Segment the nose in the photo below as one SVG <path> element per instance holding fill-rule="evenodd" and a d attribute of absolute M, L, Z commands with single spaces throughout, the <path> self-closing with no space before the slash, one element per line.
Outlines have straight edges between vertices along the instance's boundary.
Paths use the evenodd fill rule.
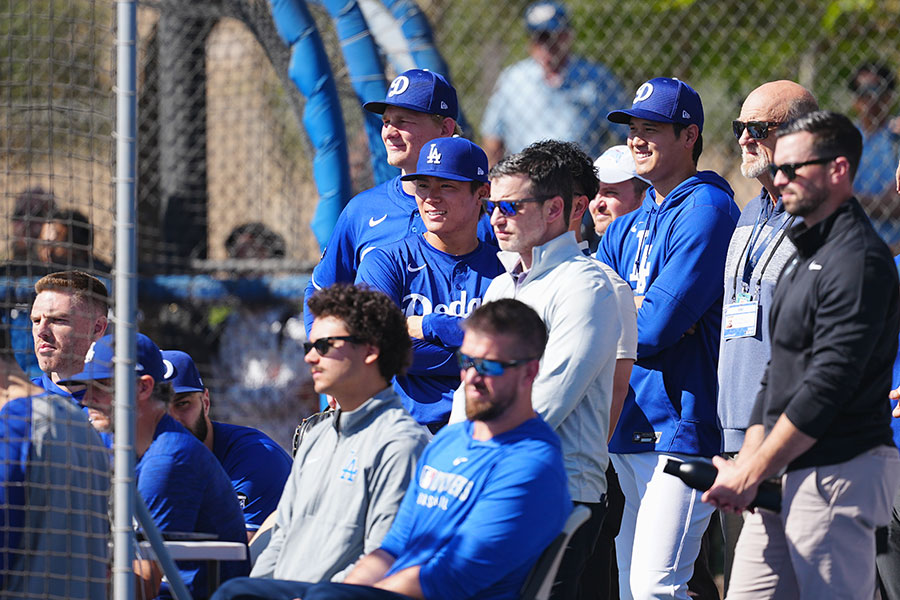
<path fill-rule="evenodd" d="M 743 147 L 755 141 L 750 135 L 748 128 L 744 127 L 744 128 L 738 140 L 739 145 Z"/>
<path fill-rule="evenodd" d="M 315 348 L 310 348 L 309 352 L 304 355 L 304 361 L 308 364 L 315 364 L 318 362 L 319 358 L 318 352 L 315 351 Z"/>
<path fill-rule="evenodd" d="M 41 338 L 48 338 L 49 330 L 47 326 L 48 322 L 45 318 L 42 317 L 38 320 L 32 322 L 33 334 Z"/>
<path fill-rule="evenodd" d="M 782 170 L 778 170 L 775 175 L 773 183 L 777 188 L 781 189 L 785 187 L 789 182 L 789 180 Z"/>
<path fill-rule="evenodd" d="M 496 226 L 504 217 L 504 216 L 500 210 L 499 205 L 495 205 L 494 210 L 490 214 L 490 222 L 492 226 Z"/>

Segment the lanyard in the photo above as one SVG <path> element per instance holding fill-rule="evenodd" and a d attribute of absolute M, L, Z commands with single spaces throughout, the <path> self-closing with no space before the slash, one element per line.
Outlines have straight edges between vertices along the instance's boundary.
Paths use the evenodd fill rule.
<path fill-rule="evenodd" d="M 735 267 L 732 301 L 737 297 L 738 275 L 746 252 L 746 262 L 743 263 L 744 267 L 742 281 L 747 288 L 750 286 L 753 272 L 774 237 L 778 235 L 777 239 L 765 263 L 764 263 L 757 281 L 757 291 L 761 286 L 763 276 L 777 249 L 783 240 L 795 217 L 784 220 L 778 227 L 772 227 L 762 241 L 759 240 L 774 208 L 769 205 L 765 204 L 757 217 L 756 222 L 746 243 L 740 254 Z M 766 217 L 762 219 L 764 212 Z"/>

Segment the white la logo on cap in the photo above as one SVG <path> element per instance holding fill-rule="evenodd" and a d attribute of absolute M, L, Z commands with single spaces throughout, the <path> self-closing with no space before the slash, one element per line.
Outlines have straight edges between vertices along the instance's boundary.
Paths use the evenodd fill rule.
<path fill-rule="evenodd" d="M 407 76 L 401 75 L 394 79 L 390 86 L 389 90 L 387 95 L 389 98 L 403 93 L 407 90 L 410 82 Z"/>
<path fill-rule="evenodd" d="M 431 164 L 440 165 L 442 156 L 439 152 L 437 148 L 437 144 L 432 143 L 426 162 L 427 164 Z"/>
<path fill-rule="evenodd" d="M 633 100 L 633 104 L 645 100 L 650 97 L 653 91 L 653 86 L 650 82 L 646 82 L 639 87 Z"/>

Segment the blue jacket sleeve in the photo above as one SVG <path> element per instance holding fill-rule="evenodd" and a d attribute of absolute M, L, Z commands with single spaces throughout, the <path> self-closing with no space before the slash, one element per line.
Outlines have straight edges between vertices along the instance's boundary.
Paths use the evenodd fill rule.
<path fill-rule="evenodd" d="M 462 318 L 451 315 L 439 313 L 433 313 L 424 316 L 422 325 L 424 340 L 436 343 L 447 348 L 457 348 L 461 345 L 463 338 L 463 332 L 460 325 Z"/>
<path fill-rule="evenodd" d="M 720 302 L 723 291 L 722 280 L 727 250 L 735 225 L 734 219 L 727 213 L 713 206 L 702 205 L 690 209 L 679 215 L 666 242 L 665 258 L 657 276 L 647 288 L 642 305 L 638 311 L 638 359 L 654 355 L 676 343 L 704 314 L 715 302 Z"/>
<path fill-rule="evenodd" d="M 489 483 L 482 491 L 467 517 L 448 542 L 431 559 L 421 566 L 420 581 L 424 596 L 430 600 L 453 600 L 477 597 L 478 593 L 535 559 L 561 530 L 567 513 L 560 510 L 547 510 L 566 504 L 566 486 L 563 474 L 554 472 L 547 464 L 532 457 L 509 457 L 496 466 Z"/>
<path fill-rule="evenodd" d="M 304 325 L 308 336 L 314 319 L 307 309 L 307 302 L 310 296 L 318 290 L 340 282 L 349 283 L 354 281 L 357 269 L 356 244 L 356 231 L 345 207 L 340 215 L 320 260 L 314 270 L 305 292 L 304 301 Z"/>

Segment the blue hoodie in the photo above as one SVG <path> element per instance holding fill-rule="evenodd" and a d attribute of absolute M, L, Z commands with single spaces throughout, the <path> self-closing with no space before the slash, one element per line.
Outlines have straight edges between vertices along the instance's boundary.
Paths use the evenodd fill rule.
<path fill-rule="evenodd" d="M 609 227 L 598 249 L 597 258 L 609 265 L 632 287 L 636 296 L 645 296 L 638 313 L 638 356 L 631 375 L 630 389 L 609 448 L 614 454 L 659 451 L 709 456 L 719 453 L 721 441 L 716 412 L 717 370 L 723 289 L 721 284 L 728 245 L 740 213 L 733 200 L 733 192 L 727 182 L 713 171 L 702 171 L 684 181 L 671 191 L 660 207 L 656 204 L 655 188 L 649 189 L 640 209 L 616 219 Z"/>

